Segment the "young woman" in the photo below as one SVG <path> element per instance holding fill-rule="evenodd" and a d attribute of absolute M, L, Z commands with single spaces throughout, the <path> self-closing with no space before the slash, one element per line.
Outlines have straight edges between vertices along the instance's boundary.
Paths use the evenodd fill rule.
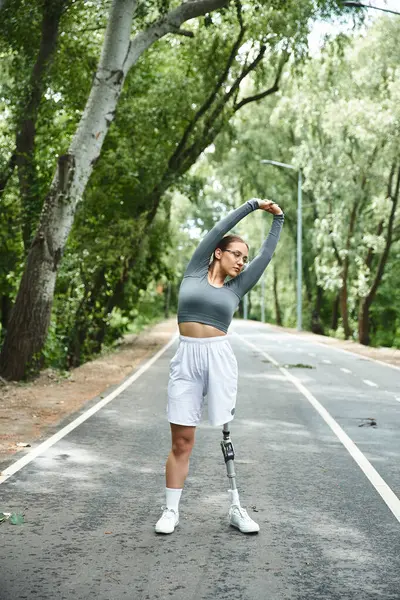
<path fill-rule="evenodd" d="M 168 386 L 168 419 L 171 427 L 172 447 L 166 463 L 166 507 L 155 528 L 156 533 L 172 533 L 179 520 L 178 507 L 184 483 L 188 473 L 190 456 L 194 443 L 196 426 L 200 423 L 204 396 L 208 397 L 208 415 L 211 426 L 220 426 L 232 420 L 235 410 L 238 372 L 236 359 L 226 335 L 234 313 L 241 299 L 257 282 L 269 263 L 278 242 L 284 219 L 283 213 L 279 206 L 271 201 L 251 199 L 215 225 L 198 246 L 187 267 L 180 289 L 178 303 L 179 347 L 170 364 L 170 374 Z M 248 258 L 248 245 L 237 235 L 224 235 L 247 215 L 257 209 L 261 209 L 274 215 L 273 222 L 268 236 L 254 260 L 245 268 Z M 247 533 L 259 531 L 259 527 L 239 504 L 237 492 L 231 494 L 230 523 L 241 531 Z"/>

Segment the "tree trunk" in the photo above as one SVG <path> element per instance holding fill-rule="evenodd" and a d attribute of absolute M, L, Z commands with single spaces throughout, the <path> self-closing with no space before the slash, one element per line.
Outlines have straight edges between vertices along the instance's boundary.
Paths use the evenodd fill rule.
<path fill-rule="evenodd" d="M 95 308 L 96 300 L 99 297 L 103 287 L 106 283 L 106 269 L 102 268 L 97 274 L 93 284 L 89 289 L 86 285 L 84 297 L 74 315 L 74 324 L 71 332 L 68 336 L 68 344 L 67 359 L 69 368 L 78 367 L 82 362 L 83 354 L 83 347 L 90 335 L 90 330 L 92 326 L 89 316 Z"/>
<path fill-rule="evenodd" d="M 388 185 L 388 196 L 392 199 L 392 204 L 385 237 L 385 246 L 378 263 L 375 275 L 367 295 L 361 299 L 360 303 L 358 319 L 358 338 L 360 343 L 366 345 L 370 345 L 369 325 L 370 327 L 369 311 L 375 297 L 383 276 L 393 239 L 393 232 L 398 202 L 400 194 L 400 168 L 397 166 L 397 175 L 395 184 L 393 184 L 396 172 L 396 164 L 394 163 L 391 169 Z M 372 252 L 367 255 L 367 266 L 371 266 L 372 262 Z M 382 222 L 378 227 L 378 234 L 382 233 Z"/>
<path fill-rule="evenodd" d="M 60 20 L 69 0 L 45 0 L 43 8 L 43 17 L 41 31 L 41 40 L 38 55 L 32 71 L 27 97 L 24 103 L 20 126 L 16 138 L 16 165 L 18 169 L 18 174 L 22 205 L 24 212 L 24 221 L 22 229 L 25 250 L 28 251 L 41 209 L 41 205 L 36 172 L 36 168 L 34 156 L 37 118 L 40 104 L 46 84 L 46 77 L 55 52 Z"/>
<path fill-rule="evenodd" d="M 95 163 L 99 156 L 108 129 L 113 120 L 119 97 L 128 71 L 137 61 L 143 52 L 156 41 L 168 33 L 177 32 L 183 22 L 227 5 L 229 0 L 196 0 L 185 2 L 165 15 L 130 41 L 133 15 L 137 4 L 136 0 L 113 0 L 110 13 L 99 65 L 83 115 L 67 155 L 61 157 L 49 194 L 43 206 L 39 228 L 31 247 L 0 357 L 0 374 L 9 379 L 18 379 L 22 378 L 35 353 L 41 351 L 46 340 L 54 293 L 57 270 L 73 223 L 76 206 L 84 191 Z M 37 279 L 31 279 L 34 272 Z"/>
<path fill-rule="evenodd" d="M 244 299 L 242 298 L 239 303 L 238 308 L 238 314 L 241 319 L 245 318 L 244 317 Z"/>
<path fill-rule="evenodd" d="M 352 336 L 352 332 L 349 324 L 348 305 L 348 296 L 347 283 L 347 279 L 344 279 L 342 288 L 340 291 L 340 311 L 344 330 L 345 340 Z"/>
<path fill-rule="evenodd" d="M 73 222 L 76 206 L 85 188 L 94 164 L 100 153 L 101 147 L 115 110 L 125 75 L 123 68 L 129 50 L 130 36 L 134 7 L 133 0 L 114 0 L 111 11 L 99 66 L 84 114 L 71 145 L 69 154 L 60 157 L 50 192 L 44 203 L 39 228 L 28 254 L 27 261 L 0 357 L 0 373 L 7 379 L 21 379 L 35 354 L 41 351 L 46 339 L 53 300 L 57 271 Z"/>
<path fill-rule="evenodd" d="M 16 303 L 11 313 L 0 359 L 0 372 L 7 379 L 19 380 L 24 376 L 26 369 L 30 364 L 36 353 L 41 350 L 45 340 L 50 319 L 50 313 L 53 295 L 55 273 L 54 266 L 54 260 L 44 240 L 37 240 L 28 257 L 27 266 L 22 278 Z"/>
<path fill-rule="evenodd" d="M 340 293 L 338 293 L 333 303 L 332 312 L 331 329 L 335 331 L 336 331 L 338 327 L 339 317 L 340 294 Z"/>
<path fill-rule="evenodd" d="M 24 213 L 23 238 L 25 249 L 28 250 L 35 222 L 40 211 L 38 192 L 36 182 L 36 170 L 34 162 L 34 147 L 36 132 L 36 124 L 39 107 L 45 87 L 47 74 L 54 55 L 58 34 L 60 19 L 70 0 L 46 0 L 43 4 L 43 15 L 41 29 L 41 37 L 39 51 L 32 71 L 28 88 L 21 93 L 24 99 L 21 104 L 19 122 L 16 135 L 16 148 L 10 158 L 7 166 L 0 176 L 0 199 L 17 165 L 18 168 L 19 182 Z M 32 210 L 32 198 L 36 199 L 35 210 Z"/>
<path fill-rule="evenodd" d="M 324 335 L 324 329 L 320 319 L 320 313 L 322 305 L 323 297 L 323 289 L 317 285 L 317 291 L 316 295 L 315 306 L 312 312 L 311 331 L 316 334 Z"/>
<path fill-rule="evenodd" d="M 170 315 L 170 311 L 171 291 L 171 283 L 172 282 L 168 281 L 166 286 L 164 286 L 164 316 L 167 320 L 168 319 Z"/>
<path fill-rule="evenodd" d="M 278 282 L 276 269 L 274 264 L 273 269 L 273 289 L 274 299 L 275 311 L 276 323 L 278 326 L 282 326 L 282 322 L 281 311 L 279 301 L 277 288 Z"/>
<path fill-rule="evenodd" d="M 348 307 L 348 284 L 349 262 L 349 256 L 347 254 L 343 261 L 342 276 L 342 287 L 340 291 L 340 301 L 339 305 L 344 331 L 345 339 L 351 338 L 352 333 L 349 322 Z M 350 220 L 349 230 L 346 247 L 348 253 L 349 253 L 351 240 L 353 234 L 356 210 L 356 205 L 355 203 Z"/>
<path fill-rule="evenodd" d="M 369 313 L 370 305 L 365 298 L 360 301 L 359 313 L 358 318 L 358 333 L 359 343 L 366 345 L 370 345 L 370 330 Z"/>

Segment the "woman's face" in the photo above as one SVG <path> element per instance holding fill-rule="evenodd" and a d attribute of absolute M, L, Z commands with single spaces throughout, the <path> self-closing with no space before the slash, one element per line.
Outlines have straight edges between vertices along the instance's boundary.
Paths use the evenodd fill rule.
<path fill-rule="evenodd" d="M 226 250 L 216 249 L 219 251 L 216 258 L 219 258 L 221 267 L 224 272 L 231 277 L 235 277 L 240 274 L 248 260 L 248 248 L 245 243 L 237 241 L 238 242 L 231 242 Z"/>

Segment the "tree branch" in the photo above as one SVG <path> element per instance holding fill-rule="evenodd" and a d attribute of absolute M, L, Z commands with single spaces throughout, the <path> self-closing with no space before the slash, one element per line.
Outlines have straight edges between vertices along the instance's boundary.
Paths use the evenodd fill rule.
<path fill-rule="evenodd" d="M 194 116 L 187 126 L 185 131 L 176 149 L 170 159 L 168 165 L 168 169 L 172 168 L 177 158 L 183 150 L 187 142 L 190 135 L 193 131 L 196 124 L 212 105 L 216 99 L 219 91 L 227 78 L 232 65 L 236 57 L 238 51 L 242 43 L 245 32 L 245 30 L 241 22 L 239 33 L 230 53 L 224 69 L 217 81 L 214 88 L 206 100 Z"/>
<path fill-rule="evenodd" d="M 183 174 L 195 161 L 201 152 L 213 141 L 220 131 L 223 125 L 223 119 L 216 125 L 218 119 L 229 101 L 239 88 L 240 84 L 247 75 L 257 67 L 265 54 L 266 48 L 262 46 L 257 57 L 253 60 L 251 64 L 242 69 L 241 73 L 236 79 L 228 92 L 224 94 L 211 114 L 205 121 L 203 125 L 203 133 L 200 140 L 195 140 L 192 145 L 185 150 L 183 146 L 175 158 L 175 169 L 178 169 L 179 174 Z M 165 175 L 170 175 L 170 168 Z M 233 108 L 231 112 L 235 112 Z"/>
<path fill-rule="evenodd" d="M 185 2 L 156 21 L 145 30 L 139 33 L 132 39 L 129 53 L 126 64 L 127 71 L 129 71 L 137 61 L 143 52 L 156 41 L 167 34 L 176 32 L 180 27 L 186 21 L 206 14 L 227 6 L 231 0 L 194 0 Z"/>
<path fill-rule="evenodd" d="M 370 247 L 367 254 L 365 261 L 365 265 L 370 269 L 372 264 L 374 254 L 373 249 L 374 248 Z M 384 221 L 383 222 L 383 218 L 379 223 L 377 229 L 376 235 L 379 236 L 382 234 Z"/>
<path fill-rule="evenodd" d="M 366 297 L 365 298 L 365 303 L 369 306 L 371 305 L 382 278 L 389 254 L 391 246 L 393 242 L 393 231 L 400 191 L 400 167 L 397 167 L 397 179 L 395 189 L 393 195 L 391 196 L 392 206 L 389 218 L 386 235 L 386 242 L 384 250 L 380 258 L 374 280 Z"/>
<path fill-rule="evenodd" d="M 18 170 L 21 198 L 27 216 L 23 229 L 23 236 L 25 248 L 29 247 L 32 231 L 35 225 L 35 219 L 41 209 L 39 196 L 36 181 L 36 168 L 34 162 L 34 155 L 36 131 L 36 125 L 39 108 L 45 88 L 47 74 L 55 52 L 58 35 L 59 25 L 62 16 L 71 0 L 45 0 L 43 8 L 40 45 L 36 61 L 33 67 L 24 106 L 22 108 L 21 122 L 16 137 L 16 165 Z"/>
<path fill-rule="evenodd" d="M 206 131 L 211 128 L 213 124 L 219 116 L 228 102 L 235 93 L 239 87 L 241 83 L 250 72 L 253 71 L 262 60 L 264 56 L 266 50 L 266 46 L 261 46 L 259 52 L 257 56 L 252 63 L 244 68 L 240 74 L 236 79 L 229 90 L 229 91 L 224 94 L 216 107 L 208 118 L 204 124 L 204 130 Z"/>
<path fill-rule="evenodd" d="M 194 38 L 194 33 L 191 31 L 178 28 L 178 29 L 172 32 L 173 33 L 177 35 L 186 36 L 184 37 Z"/>
<path fill-rule="evenodd" d="M 240 1 L 241 0 L 235 0 L 235 4 L 238 21 L 241 28 L 244 28 L 244 26 L 242 14 L 242 5 Z"/>
<path fill-rule="evenodd" d="M 235 104 L 234 109 L 235 112 L 247 104 L 256 101 L 260 100 L 278 91 L 279 87 L 280 80 L 283 70 L 284 66 L 287 62 L 291 54 L 285 50 L 284 54 L 279 62 L 278 68 L 274 83 L 272 87 L 260 93 L 248 97 L 243 99 L 237 104 Z"/>
<path fill-rule="evenodd" d="M 333 238 L 333 236 L 331 236 L 332 247 L 333 247 L 336 258 L 340 267 L 341 266 L 343 265 L 343 262 L 340 256 L 336 243 Z M 332 232 L 331 233 L 332 235 Z"/>
<path fill-rule="evenodd" d="M 393 181 L 396 169 L 396 164 L 394 163 L 393 162 L 390 170 L 387 188 L 387 196 L 390 197 L 392 196 L 392 189 Z"/>

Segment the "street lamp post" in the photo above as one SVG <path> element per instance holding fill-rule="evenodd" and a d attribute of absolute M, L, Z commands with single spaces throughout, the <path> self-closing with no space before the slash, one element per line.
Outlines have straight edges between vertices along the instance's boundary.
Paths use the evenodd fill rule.
<path fill-rule="evenodd" d="M 297 217 L 297 330 L 302 331 L 302 174 L 301 170 L 292 165 L 275 161 L 265 159 L 260 161 L 263 164 L 269 164 L 298 171 L 298 188 Z"/>
<path fill-rule="evenodd" d="M 392 10 L 379 7 L 370 5 L 364 4 L 358 1 L 348 0 L 350 1 L 343 1 L 342 4 L 344 7 L 353 8 L 364 8 L 378 10 L 384 12 L 393 14 L 400 15 L 400 12 L 397 12 Z"/>
<path fill-rule="evenodd" d="M 264 323 L 265 321 L 265 271 L 262 275 L 261 282 L 261 322 Z M 265 221 L 264 217 L 261 221 L 261 245 L 263 244 L 265 237 Z"/>

